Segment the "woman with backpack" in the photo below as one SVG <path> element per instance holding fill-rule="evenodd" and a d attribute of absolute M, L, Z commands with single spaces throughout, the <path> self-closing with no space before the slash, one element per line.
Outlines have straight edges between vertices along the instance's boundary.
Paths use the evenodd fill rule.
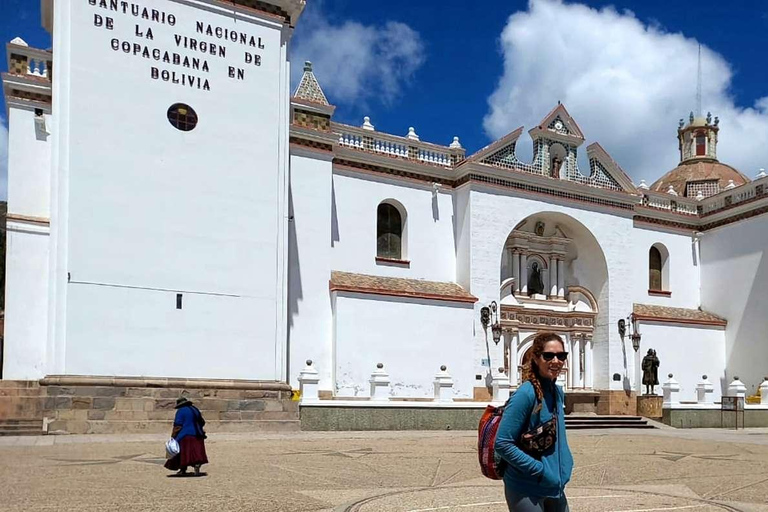
<path fill-rule="evenodd" d="M 506 465 L 503 476 L 506 499 L 510 512 L 568 512 L 569 508 L 564 489 L 571 476 L 573 461 L 567 441 L 563 414 L 564 394 L 562 389 L 556 385 L 556 380 L 568 356 L 563 340 L 556 333 L 539 333 L 533 340 L 531 361 L 523 368 L 522 384 L 510 399 L 505 408 L 495 441 L 495 453 Z"/>
<path fill-rule="evenodd" d="M 168 470 L 178 471 L 178 475 L 185 475 L 188 467 L 192 466 L 195 472 L 195 476 L 199 476 L 201 466 L 208 463 L 204 440 L 207 437 L 203 429 L 205 422 L 199 409 L 189 400 L 185 397 L 181 397 L 176 400 L 176 411 L 171 437 L 178 442 L 180 449 L 179 453 L 166 461 L 165 466 Z"/>

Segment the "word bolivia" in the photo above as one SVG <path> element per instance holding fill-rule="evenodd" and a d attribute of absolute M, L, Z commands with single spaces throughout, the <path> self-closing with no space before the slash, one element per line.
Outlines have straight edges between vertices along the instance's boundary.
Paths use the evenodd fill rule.
<path fill-rule="evenodd" d="M 210 86 L 208 80 L 188 74 L 174 72 L 176 71 L 161 70 L 156 67 L 151 67 L 151 78 L 155 80 L 161 79 L 163 81 L 184 86 L 210 91 Z"/>

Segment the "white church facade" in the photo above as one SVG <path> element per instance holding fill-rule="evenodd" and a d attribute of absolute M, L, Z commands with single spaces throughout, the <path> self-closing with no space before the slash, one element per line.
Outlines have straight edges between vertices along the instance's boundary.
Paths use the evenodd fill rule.
<path fill-rule="evenodd" d="M 10 71 L 2 76 L 9 121 L 7 284 L 2 378 L 17 381 L 72 377 L 115 380 L 136 378 L 278 383 L 296 389 L 307 359 L 317 371 L 321 402 L 369 397 L 371 374 L 380 362 L 389 375 L 392 400 L 432 399 L 435 375 L 443 365 L 452 376 L 454 401 L 488 402 L 492 377 L 500 372 L 514 389 L 532 337 L 543 329 L 563 335 L 570 355 L 561 383 L 571 397 L 586 396 L 604 413 L 634 414 L 634 398 L 642 393 L 640 361 L 650 348 L 658 353 L 661 383 L 670 372 L 680 384 L 680 401 L 696 401 L 696 384 L 707 374 L 717 402 L 737 375 L 753 395 L 768 370 L 768 317 L 762 312 L 768 300 L 768 179 L 763 172 L 752 179 L 717 160 L 718 119 L 691 117 L 677 129 L 681 163 L 651 186 L 636 184 L 598 143 L 591 143 L 563 105 L 557 105 L 525 134 L 523 127 L 471 155 L 455 140 L 447 146 L 421 141 L 413 128 L 404 136 L 378 132 L 368 118 L 359 126 L 341 125 L 307 62 L 299 88 L 290 89 L 289 45 L 305 0 L 139 0 L 135 2 L 43 0 L 43 23 L 53 36 L 53 50 L 33 49 L 19 38 L 6 45 Z M 533 143 L 533 162 L 519 161 L 516 149 Z M 579 152 L 586 152 L 589 169 L 579 169 Z"/>

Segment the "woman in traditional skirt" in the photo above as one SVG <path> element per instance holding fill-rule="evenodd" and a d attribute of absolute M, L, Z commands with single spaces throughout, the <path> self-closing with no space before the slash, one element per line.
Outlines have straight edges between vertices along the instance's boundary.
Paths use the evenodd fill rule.
<path fill-rule="evenodd" d="M 181 475 L 185 474 L 189 466 L 194 467 L 195 475 L 199 475 L 201 465 L 208 463 L 204 441 L 206 437 L 203 427 L 205 422 L 199 409 L 189 400 L 185 396 L 176 400 L 176 412 L 173 429 L 171 436 L 179 443 L 180 453 L 168 460 L 165 465 L 167 469 L 177 471 Z"/>

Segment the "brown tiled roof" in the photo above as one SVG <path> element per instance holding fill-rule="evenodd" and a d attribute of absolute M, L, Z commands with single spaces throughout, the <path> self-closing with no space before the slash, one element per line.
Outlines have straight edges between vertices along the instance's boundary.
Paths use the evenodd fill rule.
<path fill-rule="evenodd" d="M 641 304 L 634 304 L 633 311 L 634 317 L 639 320 L 648 320 L 660 322 L 689 324 L 706 325 L 724 327 L 728 324 L 726 320 L 713 314 L 697 309 L 691 309 Z"/>
<path fill-rule="evenodd" d="M 470 294 L 460 286 L 454 283 L 376 276 L 336 271 L 331 271 L 330 291 L 342 291 L 382 295 L 419 298 L 448 301 L 472 303 L 477 302 L 477 298 Z"/>
<path fill-rule="evenodd" d="M 650 190 L 658 192 L 667 192 L 670 185 L 682 198 L 686 193 L 686 183 L 708 180 L 718 180 L 721 192 L 729 184 L 729 180 L 733 180 L 736 186 L 740 186 L 750 182 L 749 178 L 731 166 L 713 160 L 697 161 L 682 162 L 678 167 L 670 171 L 651 185 Z"/>

